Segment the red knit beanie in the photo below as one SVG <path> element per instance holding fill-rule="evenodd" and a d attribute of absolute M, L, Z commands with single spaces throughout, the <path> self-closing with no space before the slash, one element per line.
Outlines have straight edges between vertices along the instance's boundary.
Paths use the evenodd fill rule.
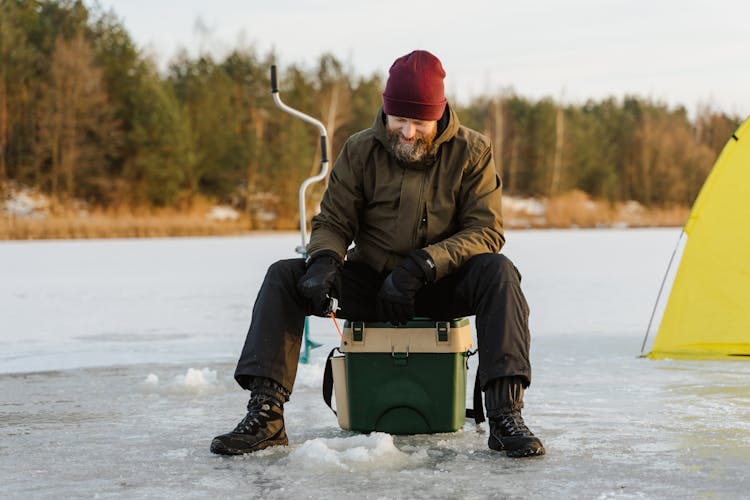
<path fill-rule="evenodd" d="M 382 95 L 385 114 L 415 119 L 432 121 L 440 119 L 444 111 L 447 100 L 444 95 L 444 89 L 443 80 L 445 76 L 445 72 L 439 59 L 429 52 L 421 50 L 416 50 L 396 60 L 390 68 L 385 90 Z"/>

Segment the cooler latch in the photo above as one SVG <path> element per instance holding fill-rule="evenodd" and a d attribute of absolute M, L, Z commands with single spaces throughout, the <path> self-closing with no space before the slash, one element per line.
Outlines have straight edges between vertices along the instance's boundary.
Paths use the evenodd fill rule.
<path fill-rule="evenodd" d="M 401 366 L 407 366 L 407 359 L 409 356 L 409 349 L 408 345 L 400 346 L 392 345 L 392 352 L 391 352 L 394 363 L 394 365 Z"/>
<path fill-rule="evenodd" d="M 438 341 L 441 342 L 448 342 L 449 322 L 436 322 L 437 333 Z"/>
<path fill-rule="evenodd" d="M 364 322 L 352 322 L 352 331 L 353 341 L 358 342 L 363 342 L 364 326 Z"/>

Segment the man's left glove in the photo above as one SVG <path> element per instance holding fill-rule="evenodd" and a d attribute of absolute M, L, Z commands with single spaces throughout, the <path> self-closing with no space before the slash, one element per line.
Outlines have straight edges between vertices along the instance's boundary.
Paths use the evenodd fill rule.
<path fill-rule="evenodd" d="M 378 294 L 378 311 L 383 318 L 395 324 L 404 324 L 414 317 L 415 297 L 416 293 L 426 284 L 433 282 L 435 278 L 435 265 L 428 253 L 421 249 L 410 252 L 385 279 Z"/>
<path fill-rule="evenodd" d="M 339 273 L 342 263 L 338 254 L 330 250 L 321 250 L 311 255 L 308 259 L 306 272 L 300 279 L 297 284 L 298 291 L 311 302 L 313 314 L 323 316 L 329 313 L 331 298 L 339 298 L 340 285 Z"/>

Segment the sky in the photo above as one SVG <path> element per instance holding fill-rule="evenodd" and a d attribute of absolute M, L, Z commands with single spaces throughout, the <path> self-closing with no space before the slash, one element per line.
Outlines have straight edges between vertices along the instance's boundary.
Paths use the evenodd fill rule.
<path fill-rule="evenodd" d="M 376 72 L 385 76 L 394 59 L 415 49 L 427 49 L 441 59 L 447 74 L 445 85 L 449 99 L 465 102 L 479 95 L 502 95 L 511 92 L 532 99 L 550 97 L 561 103 L 580 104 L 589 99 L 634 95 L 675 106 L 682 105 L 692 113 L 703 106 L 744 118 L 750 114 L 750 38 L 746 20 L 750 19 L 750 0 L 581 0 L 551 1 L 462 0 L 457 2 L 380 0 L 376 1 L 334 0 L 309 1 L 277 0 L 97 0 L 105 10 L 114 10 L 138 45 L 164 69 L 182 47 L 192 55 L 208 52 L 219 58 L 232 49 L 253 47 L 260 56 L 274 50 L 280 69 L 293 63 L 312 68 L 322 53 L 330 52 L 362 76 Z"/>

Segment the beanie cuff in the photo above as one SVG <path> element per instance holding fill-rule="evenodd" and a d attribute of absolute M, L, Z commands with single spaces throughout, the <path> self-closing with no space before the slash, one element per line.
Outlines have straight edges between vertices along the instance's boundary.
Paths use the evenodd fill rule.
<path fill-rule="evenodd" d="M 420 120 L 435 121 L 440 119 L 444 113 L 447 100 L 436 103 L 430 103 L 395 99 L 382 94 L 384 111 L 387 115 L 391 115 Z"/>

